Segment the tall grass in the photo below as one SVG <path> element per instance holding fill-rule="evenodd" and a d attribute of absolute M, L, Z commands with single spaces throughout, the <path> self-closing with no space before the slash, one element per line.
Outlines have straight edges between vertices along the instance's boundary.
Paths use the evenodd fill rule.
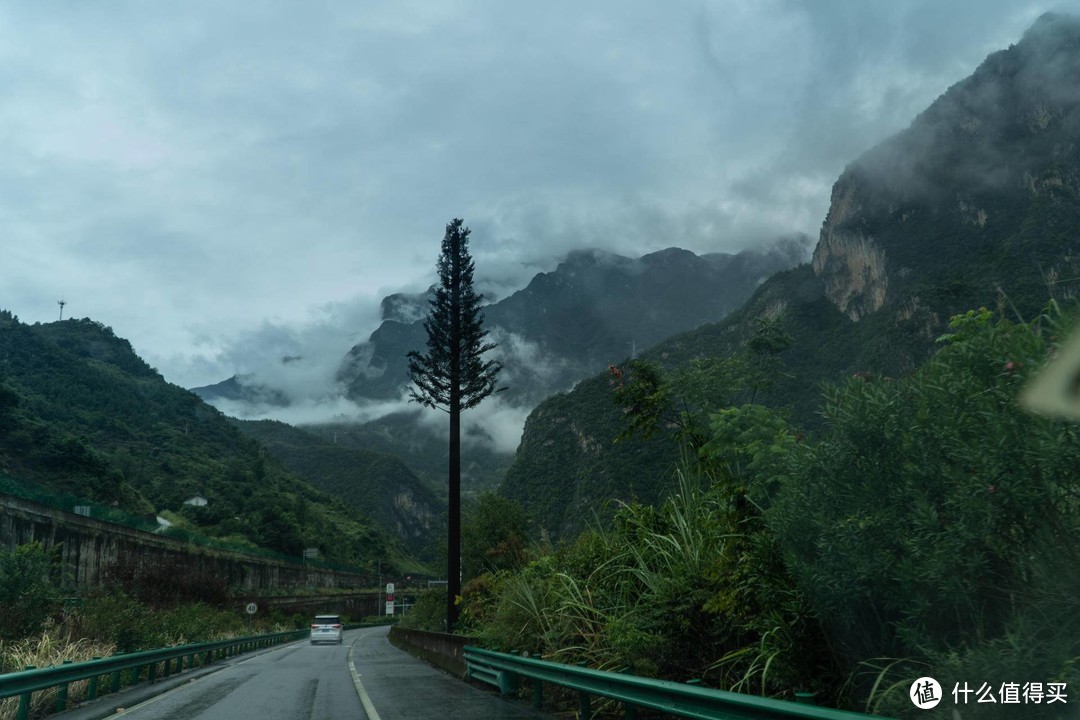
<path fill-rule="evenodd" d="M 15 672 L 29 667 L 44 668 L 67 662 L 81 662 L 112 655 L 117 647 L 113 643 L 72 636 L 72 628 L 50 623 L 40 636 L 13 642 L 0 642 L 0 672 Z M 57 689 L 34 693 L 32 697 L 31 716 L 40 716 L 48 713 L 55 706 Z M 15 720 L 18 709 L 19 697 L 0 699 L 0 720 Z M 80 702 L 85 696 L 87 684 L 85 680 L 70 684 L 68 691 L 68 703 Z"/>
<path fill-rule="evenodd" d="M 156 611 L 122 594 L 85 597 L 76 605 L 48 620 L 40 633 L 20 640 L 0 642 L 0 673 L 18 672 L 32 666 L 39 669 L 59 665 L 66 661 L 80 662 L 124 652 L 227 639 L 265 632 L 291 629 L 262 621 L 253 628 L 239 613 L 219 610 L 202 604 L 180 604 Z M 32 717 L 42 717 L 55 707 L 56 688 L 34 693 L 32 697 Z M 0 699 L 0 720 L 15 720 L 19 698 Z M 70 684 L 68 691 L 69 707 L 85 699 L 87 680 Z"/>

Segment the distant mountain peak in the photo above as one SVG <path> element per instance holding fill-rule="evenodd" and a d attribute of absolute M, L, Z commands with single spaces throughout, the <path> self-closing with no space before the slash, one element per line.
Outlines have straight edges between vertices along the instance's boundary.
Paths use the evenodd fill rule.
<path fill-rule="evenodd" d="M 1002 242 L 1016 243 L 1023 231 L 1014 190 L 1022 188 L 1053 203 L 1080 190 L 1080 19 L 1061 15 L 1043 15 L 1018 44 L 990 55 L 971 76 L 953 85 L 903 131 L 876 146 L 848 166 L 833 187 L 831 203 L 813 258 L 813 270 L 825 283 L 827 297 L 849 318 L 856 321 L 889 305 L 910 301 L 913 288 L 906 278 L 919 277 L 924 287 L 956 270 L 940 260 L 948 256 L 965 265 L 981 262 L 980 258 Z M 1016 262 L 1034 262 L 1021 247 Z M 997 275 L 1005 287 L 1011 270 Z M 1054 263 L 1044 252 L 1037 261 Z M 937 258 L 937 268 L 924 267 Z"/>
<path fill-rule="evenodd" d="M 1074 15 L 1050 11 L 1042 14 L 1024 34 L 1021 43 L 1033 41 L 1056 43 L 1060 42 L 1068 44 L 1076 41 L 1080 34 L 1080 17 Z"/>
<path fill-rule="evenodd" d="M 504 399 L 514 404 L 533 404 L 549 394 L 569 388 L 576 381 L 666 337 L 719 319 L 750 295 L 763 277 L 800 261 L 790 253 L 787 241 L 733 255 L 700 256 L 675 246 L 634 258 L 595 248 L 572 250 L 553 271 L 535 275 L 525 288 L 484 307 L 485 323 L 498 347 L 495 352 L 504 366 L 508 390 Z M 424 347 L 426 336 L 418 314 L 410 315 L 402 308 L 417 307 L 420 296 L 393 295 L 383 302 L 384 322 L 368 339 L 350 350 L 337 377 L 348 386 L 351 399 L 391 399 L 399 397 L 407 382 L 406 352 Z"/>

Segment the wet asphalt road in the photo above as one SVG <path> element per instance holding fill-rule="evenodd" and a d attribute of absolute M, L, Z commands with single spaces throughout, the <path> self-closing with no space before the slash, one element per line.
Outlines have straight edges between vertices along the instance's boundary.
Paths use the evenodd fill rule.
<path fill-rule="evenodd" d="M 480 720 L 520 720 L 551 717 L 534 712 L 524 703 L 505 699 L 465 683 L 427 665 L 388 644 L 386 627 L 357 630 L 345 633 L 343 645 L 311 645 L 305 641 L 241 659 L 220 670 L 192 679 L 165 693 L 138 703 L 129 703 L 122 714 L 113 714 L 120 698 L 116 696 L 95 708 L 91 705 L 55 717 L 76 720 L 106 717 L 124 717 L 130 720 L 377 720 L 466 718 Z"/>
<path fill-rule="evenodd" d="M 504 720 L 551 719 L 550 715 L 535 712 L 525 703 L 507 699 L 465 683 L 414 658 L 391 645 L 387 639 L 386 627 L 359 631 L 364 634 L 356 642 L 354 660 L 363 690 L 380 720 L 439 720 L 448 719 Z"/>
<path fill-rule="evenodd" d="M 365 717 L 347 665 L 348 644 L 312 646 L 305 641 L 241 660 L 228 667 L 185 684 L 169 692 L 128 709 L 122 716 L 133 720 L 248 720 L 330 720 Z M 346 635 L 346 643 L 353 639 Z"/>

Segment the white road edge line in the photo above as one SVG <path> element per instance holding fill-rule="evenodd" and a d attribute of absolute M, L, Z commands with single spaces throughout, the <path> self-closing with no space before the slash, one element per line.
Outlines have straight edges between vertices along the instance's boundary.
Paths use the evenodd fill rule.
<path fill-rule="evenodd" d="M 353 658 L 356 644 L 362 638 L 358 638 L 351 646 L 348 655 L 348 662 L 355 688 L 369 720 L 381 720 L 362 684 L 359 673 L 356 670 Z"/>

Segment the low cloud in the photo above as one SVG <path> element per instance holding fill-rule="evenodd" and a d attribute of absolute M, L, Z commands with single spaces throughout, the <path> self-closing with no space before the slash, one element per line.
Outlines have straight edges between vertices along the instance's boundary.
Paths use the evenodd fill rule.
<path fill-rule="evenodd" d="M 323 400 L 331 401 L 341 394 L 335 374 L 343 357 L 354 344 L 368 337 L 380 320 L 377 299 L 365 295 L 346 302 L 330 303 L 312 308 L 304 318 L 293 321 L 265 321 L 254 330 L 240 331 L 233 335 L 201 335 L 194 353 L 185 357 L 173 357 L 173 365 L 183 368 L 177 374 L 190 381 L 184 384 L 190 387 L 212 384 L 236 375 L 247 385 L 267 386 L 281 393 L 292 403 L 316 403 Z"/>
<path fill-rule="evenodd" d="M 366 423 L 393 414 L 416 411 L 419 407 L 404 394 L 396 399 L 382 401 L 350 400 L 345 397 L 344 388 L 334 377 L 343 354 L 338 347 L 341 337 L 340 326 L 329 322 L 318 332 L 267 324 L 258 331 L 243 338 L 234 346 L 251 369 L 237 379 L 252 389 L 253 401 L 217 399 L 211 403 L 227 415 L 252 420 L 272 419 L 296 425 L 315 425 L 329 423 Z M 516 451 L 527 415 L 539 400 L 555 391 L 570 389 L 571 383 L 565 380 L 568 362 L 544 352 L 540 345 L 501 328 L 493 328 L 488 338 L 498 345 L 490 355 L 504 364 L 504 370 L 500 375 L 500 386 L 529 386 L 533 392 L 512 397 L 497 393 L 476 407 L 463 413 L 463 442 L 506 453 Z M 445 440 L 448 429 L 444 412 L 425 411 L 417 414 L 419 428 Z M 315 341 L 322 341 L 324 356 L 315 356 Z M 291 359 L 262 362 L 272 357 L 287 357 Z M 270 399 L 258 397 L 261 389 L 265 389 Z M 284 405 L 273 400 L 280 395 L 287 401 Z M 304 356 L 291 355 L 302 351 Z"/>

